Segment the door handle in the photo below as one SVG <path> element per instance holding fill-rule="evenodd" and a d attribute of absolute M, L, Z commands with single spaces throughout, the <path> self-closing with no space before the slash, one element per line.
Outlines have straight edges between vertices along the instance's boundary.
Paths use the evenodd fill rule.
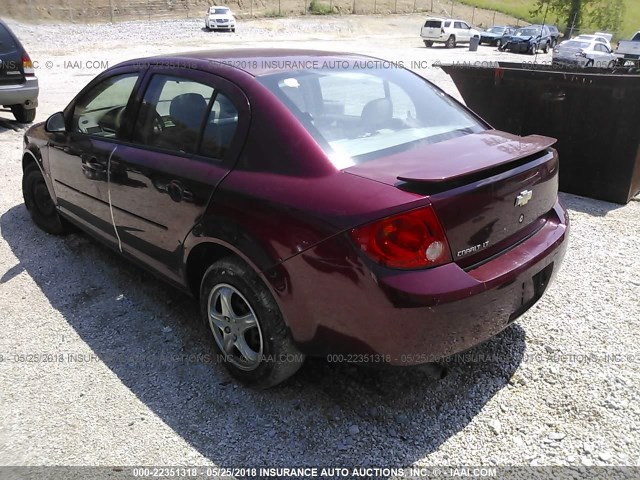
<path fill-rule="evenodd" d="M 95 171 L 100 172 L 106 172 L 106 166 L 103 162 L 99 162 L 95 156 L 94 156 L 87 159 L 83 159 L 83 164 L 87 166 L 89 168 Z"/>
<path fill-rule="evenodd" d="M 176 180 L 172 180 L 167 186 L 167 192 L 170 197 L 173 201 L 178 202 L 182 201 L 184 194 L 184 189 L 181 183 Z"/>

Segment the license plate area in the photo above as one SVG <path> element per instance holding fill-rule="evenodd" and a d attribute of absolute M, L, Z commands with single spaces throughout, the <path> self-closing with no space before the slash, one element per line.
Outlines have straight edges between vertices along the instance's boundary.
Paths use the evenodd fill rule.
<path fill-rule="evenodd" d="M 522 283 L 520 306 L 509 316 L 508 323 L 510 323 L 514 321 L 532 307 L 542 296 L 546 290 L 550 282 L 553 273 L 554 263 L 552 262 L 526 282 Z"/>

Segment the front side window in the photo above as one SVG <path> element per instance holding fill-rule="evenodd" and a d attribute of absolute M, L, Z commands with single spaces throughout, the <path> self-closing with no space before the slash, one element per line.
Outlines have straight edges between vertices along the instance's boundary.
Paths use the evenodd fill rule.
<path fill-rule="evenodd" d="M 422 143 L 433 143 L 460 136 L 485 130 L 485 126 L 469 113 L 423 79 L 406 70 L 390 68 L 365 71 L 358 69 L 333 70 L 325 69 L 280 73 L 258 77 L 259 81 L 268 88 L 287 106 L 325 151 L 333 163 L 340 169 L 410 148 Z"/>
<path fill-rule="evenodd" d="M 210 102 L 214 93 L 213 87 L 183 78 L 163 75 L 154 75 L 149 85 L 140 108 L 134 135 L 134 141 L 157 148 L 191 154 L 197 153 L 200 134 L 205 120 L 208 115 Z"/>
<path fill-rule="evenodd" d="M 71 131 L 108 138 L 119 138 L 123 132 L 123 120 L 126 107 L 130 99 L 139 76 L 137 73 L 112 76 L 99 83 L 95 86 L 75 104 L 73 112 Z"/>

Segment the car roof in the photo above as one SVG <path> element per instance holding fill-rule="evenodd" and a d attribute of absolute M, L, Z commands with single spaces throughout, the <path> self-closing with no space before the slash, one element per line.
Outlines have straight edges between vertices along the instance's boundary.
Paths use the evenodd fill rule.
<path fill-rule="evenodd" d="M 391 63 L 387 61 L 373 57 L 359 54 L 314 50 L 277 48 L 240 48 L 236 49 L 221 49 L 196 51 L 142 58 L 126 61 L 117 66 L 123 66 L 132 65 L 136 66 L 145 65 L 172 65 L 176 67 L 185 66 L 185 68 L 196 67 L 202 70 L 210 70 L 212 64 L 220 64 L 240 70 L 257 77 L 270 74 L 322 68 L 326 64 L 330 65 L 334 62 L 348 62 L 350 66 L 360 61 L 371 61 Z"/>

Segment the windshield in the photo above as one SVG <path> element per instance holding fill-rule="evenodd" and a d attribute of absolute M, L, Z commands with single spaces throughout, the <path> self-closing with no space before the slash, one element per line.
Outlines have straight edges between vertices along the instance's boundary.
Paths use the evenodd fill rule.
<path fill-rule="evenodd" d="M 504 33 L 506 29 L 507 28 L 501 27 L 492 27 L 487 30 L 487 31 L 491 33 L 500 34 Z"/>
<path fill-rule="evenodd" d="M 343 168 L 428 143 L 433 143 L 485 130 L 485 126 L 471 114 L 419 76 L 400 68 L 366 70 L 350 69 L 339 70 L 325 69 L 287 72 L 258 77 L 259 81 L 274 93 L 291 111 L 325 151 L 336 167 Z"/>
<path fill-rule="evenodd" d="M 216 9 L 212 9 L 210 13 L 212 14 L 216 14 L 220 15 L 227 14 L 230 12 L 228 8 L 214 8 Z"/>
<path fill-rule="evenodd" d="M 530 28 L 524 28 L 526 29 L 521 29 L 516 32 L 516 36 L 522 37 L 527 36 L 536 36 L 540 34 L 540 29 Z"/>

